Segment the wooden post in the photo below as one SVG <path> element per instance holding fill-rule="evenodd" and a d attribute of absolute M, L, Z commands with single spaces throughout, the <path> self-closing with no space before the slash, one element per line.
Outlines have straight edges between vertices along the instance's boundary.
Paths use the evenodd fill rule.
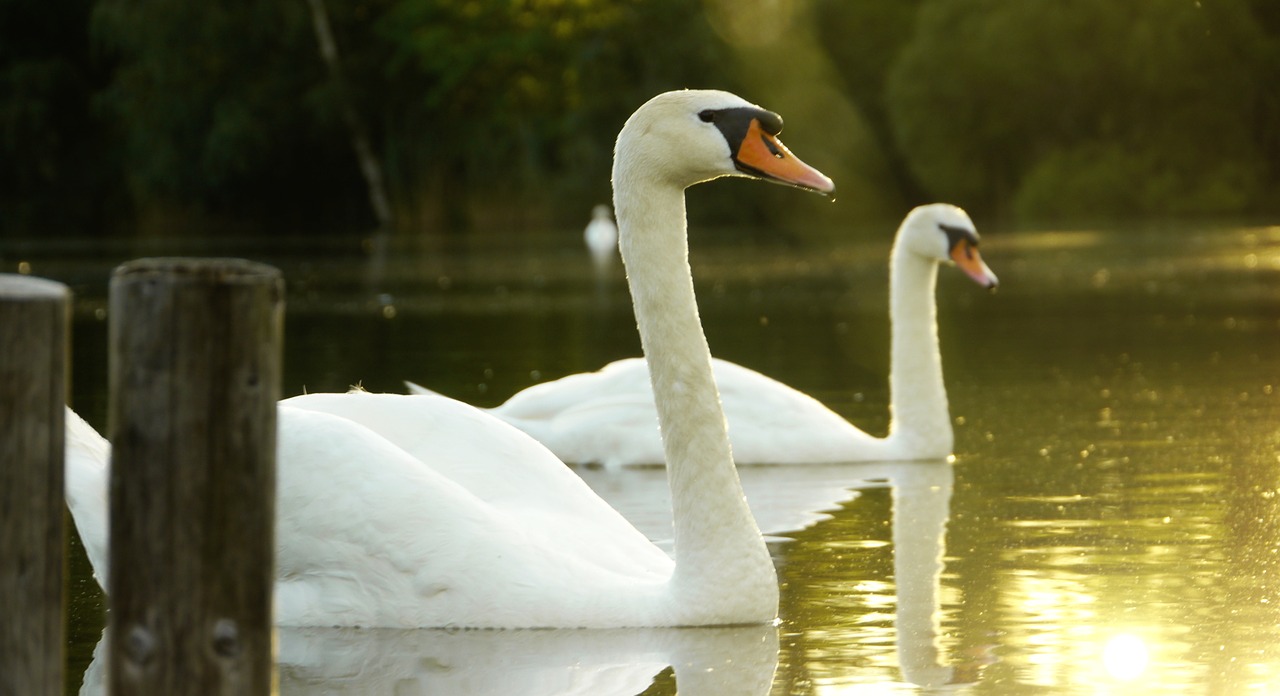
<path fill-rule="evenodd" d="M 63 284 L 31 277 L 0 274 L 0 696 L 58 696 L 63 692 L 65 643 L 64 613 L 66 544 L 63 465 L 70 292 Z"/>
<path fill-rule="evenodd" d="M 272 688 L 272 590 L 274 578 L 275 434 L 282 342 L 283 282 L 277 269 L 247 261 L 223 259 L 142 259 L 117 267 L 110 284 L 110 438 L 114 449 L 110 481 L 109 694 L 266 696 Z"/>

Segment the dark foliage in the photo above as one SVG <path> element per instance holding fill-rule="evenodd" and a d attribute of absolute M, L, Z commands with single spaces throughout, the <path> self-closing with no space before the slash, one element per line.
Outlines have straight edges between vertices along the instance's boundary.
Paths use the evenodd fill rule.
<path fill-rule="evenodd" d="M 684 87 L 742 89 L 768 105 L 759 81 L 740 82 L 745 66 L 786 60 L 796 49 L 765 31 L 723 30 L 733 3 L 660 0 L 328 0 L 322 2 L 179 4 L 157 0 L 0 0 L 0 235 L 76 234 L 350 230 L 374 226 L 368 168 L 377 167 L 400 229 L 455 232 L 516 224 L 578 224 L 592 204 L 606 199 L 613 137 L 631 109 L 660 90 Z M 804 156 L 821 162 L 821 131 L 867 133 L 878 161 L 838 163 L 873 186 L 865 195 L 889 201 L 951 200 L 981 214 L 1013 215 L 1025 220 L 1139 216 L 1276 214 L 1280 209 L 1280 11 L 1271 0 L 1154 0 L 1134 4 L 1102 0 L 797 0 L 805 37 L 814 36 L 856 123 L 808 123 Z M 746 205 L 717 205 L 712 191 L 710 209 L 724 222 L 774 223 L 770 194 L 751 197 Z M 323 60 L 314 23 L 317 6 L 327 14 L 338 61 Z M 357 135 L 367 142 L 367 157 L 357 156 Z"/>

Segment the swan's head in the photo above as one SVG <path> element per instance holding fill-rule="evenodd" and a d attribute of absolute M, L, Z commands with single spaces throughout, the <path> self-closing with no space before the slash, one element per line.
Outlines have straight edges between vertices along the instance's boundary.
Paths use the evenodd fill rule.
<path fill-rule="evenodd" d="M 982 259 L 978 249 L 979 236 L 973 223 L 965 211 L 955 206 L 944 204 L 932 204 L 915 208 L 908 215 L 899 230 L 897 244 L 904 249 L 925 258 L 938 262 L 956 265 L 978 284 L 989 289 L 996 289 L 999 280 Z"/>
<path fill-rule="evenodd" d="M 629 118 L 619 134 L 615 149 L 614 180 L 629 176 L 648 176 L 682 188 L 723 176 L 743 176 L 777 182 L 828 195 L 834 195 L 834 185 L 830 179 L 792 154 L 777 137 L 783 126 L 781 117 L 727 92 L 712 90 L 682 90 L 660 94 L 644 104 Z"/>

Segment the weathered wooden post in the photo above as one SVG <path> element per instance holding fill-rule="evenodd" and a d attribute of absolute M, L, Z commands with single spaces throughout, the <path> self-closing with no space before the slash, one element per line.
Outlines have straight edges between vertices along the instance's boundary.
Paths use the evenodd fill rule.
<path fill-rule="evenodd" d="M 64 612 L 66 549 L 63 464 L 70 292 L 61 283 L 25 276 L 0 274 L 0 696 L 55 696 L 63 692 L 65 643 Z"/>
<path fill-rule="evenodd" d="M 282 342 L 283 280 L 273 267 L 234 259 L 142 259 L 117 267 L 110 285 L 110 439 L 114 445 L 110 487 L 110 616 L 109 693 L 117 695 L 205 695 L 266 696 L 272 688 L 272 588 L 274 572 L 275 433 Z"/>

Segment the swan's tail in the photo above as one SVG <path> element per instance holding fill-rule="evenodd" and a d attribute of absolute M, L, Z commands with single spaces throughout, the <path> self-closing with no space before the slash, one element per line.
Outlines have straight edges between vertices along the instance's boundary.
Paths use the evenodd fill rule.
<path fill-rule="evenodd" d="M 404 382 L 410 395 L 424 395 L 443 396 L 443 395 L 411 381 L 405 380 Z"/>
<path fill-rule="evenodd" d="M 108 577 L 108 488 L 110 445 L 98 432 L 68 407 L 65 414 L 66 425 L 65 478 L 66 499 L 69 509 L 99 585 L 106 590 Z"/>

